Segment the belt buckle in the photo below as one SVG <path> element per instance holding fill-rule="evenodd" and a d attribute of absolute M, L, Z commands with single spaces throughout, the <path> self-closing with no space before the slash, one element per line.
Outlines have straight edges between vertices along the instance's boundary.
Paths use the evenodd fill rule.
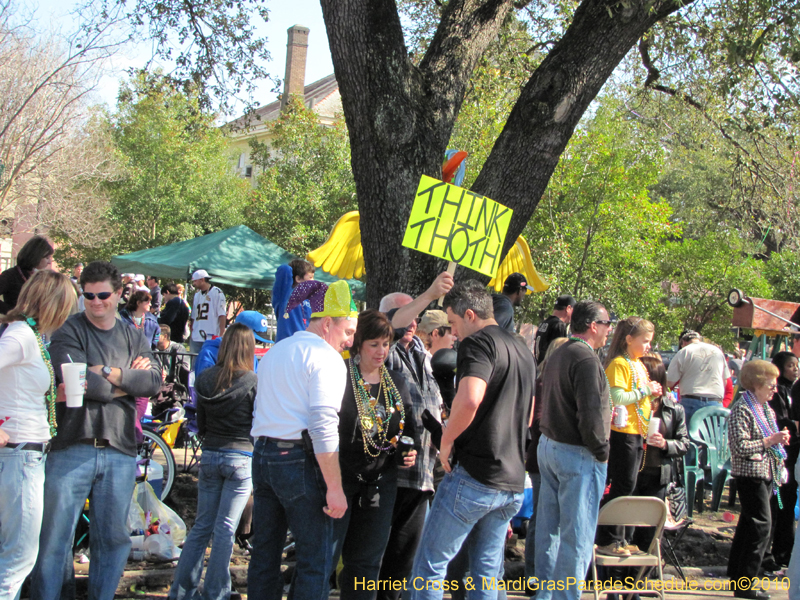
<path fill-rule="evenodd" d="M 296 445 L 295 444 L 290 442 L 277 442 L 276 444 L 278 448 L 283 448 L 285 449 L 292 448 Z"/>
<path fill-rule="evenodd" d="M 107 444 L 106 445 L 105 440 L 100 440 L 96 438 L 93 439 L 93 444 L 94 448 L 105 448 Z"/>
<path fill-rule="evenodd" d="M 42 454 L 48 454 L 51 448 L 51 442 L 46 442 L 42 443 Z"/>

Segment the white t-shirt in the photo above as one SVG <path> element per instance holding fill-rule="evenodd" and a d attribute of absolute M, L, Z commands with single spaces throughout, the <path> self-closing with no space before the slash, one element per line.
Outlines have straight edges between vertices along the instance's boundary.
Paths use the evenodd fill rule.
<path fill-rule="evenodd" d="M 261 436 L 287 440 L 301 440 L 303 430 L 308 430 L 316 453 L 336 452 L 339 444 L 338 417 L 346 386 L 347 371 L 343 358 L 336 350 L 316 334 L 306 331 L 300 331 L 276 344 L 263 356 L 258 368 L 258 383 L 251 434 L 254 438 Z"/>
<path fill-rule="evenodd" d="M 0 428 L 9 435 L 11 443 L 31 442 L 36 443 L 49 441 L 51 437 L 47 417 L 46 395 L 51 383 L 49 371 L 45 364 L 33 330 L 25 322 L 11 322 L 0 338 L 0 422 Z"/>
<path fill-rule="evenodd" d="M 682 396 L 689 395 L 722 399 L 725 391 L 725 383 L 731 375 L 724 355 L 720 349 L 710 344 L 703 342 L 693 342 L 681 349 L 670 362 L 667 375 L 668 384 L 671 388 L 677 383 Z"/>
<path fill-rule="evenodd" d="M 226 309 L 226 301 L 223 292 L 218 288 L 213 286 L 206 292 L 196 291 L 193 301 L 193 305 L 191 317 L 193 319 L 192 332 L 192 341 L 204 341 L 220 334 L 218 317 L 227 314 Z"/>

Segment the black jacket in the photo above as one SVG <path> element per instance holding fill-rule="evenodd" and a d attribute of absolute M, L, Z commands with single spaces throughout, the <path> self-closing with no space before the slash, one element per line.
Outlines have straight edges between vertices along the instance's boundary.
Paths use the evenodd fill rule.
<path fill-rule="evenodd" d="M 203 447 L 211 449 L 230 449 L 252 451 L 253 447 L 250 436 L 252 426 L 254 402 L 256 393 L 257 377 L 253 371 L 247 371 L 235 379 L 226 390 L 216 391 L 216 380 L 221 368 L 216 365 L 203 371 L 197 378 L 195 386 L 198 395 L 197 408 L 197 422 L 200 435 L 204 436 Z"/>
<path fill-rule="evenodd" d="M 796 445 L 798 442 L 798 433 L 792 409 L 793 400 L 792 395 L 793 382 L 780 375 L 777 380 L 777 389 L 769 403 L 775 413 L 777 425 L 779 430 L 787 429 L 790 433 L 790 445 Z"/>
<path fill-rule="evenodd" d="M 174 342 L 183 343 L 184 339 L 184 331 L 190 315 L 190 310 L 180 297 L 176 297 L 167 302 L 158 319 L 159 324 L 169 325 L 170 329 L 170 340 Z"/>
<path fill-rule="evenodd" d="M 674 459 L 685 455 L 688 450 L 689 438 L 686 423 L 684 406 L 674 403 L 670 397 L 664 397 L 660 407 L 655 416 L 660 418 L 664 426 L 665 433 L 664 437 L 667 445 L 663 452 L 661 468 L 661 483 L 665 485 L 671 481 L 672 471 L 672 466 Z"/>

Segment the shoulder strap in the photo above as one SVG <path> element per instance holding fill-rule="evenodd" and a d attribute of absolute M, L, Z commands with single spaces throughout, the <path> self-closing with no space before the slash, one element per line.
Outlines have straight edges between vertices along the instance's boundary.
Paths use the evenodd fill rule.
<path fill-rule="evenodd" d="M 8 327 L 9 324 L 7 323 L 2 323 L 4 324 L 0 325 L 0 337 L 2 336 L 5 331 Z"/>

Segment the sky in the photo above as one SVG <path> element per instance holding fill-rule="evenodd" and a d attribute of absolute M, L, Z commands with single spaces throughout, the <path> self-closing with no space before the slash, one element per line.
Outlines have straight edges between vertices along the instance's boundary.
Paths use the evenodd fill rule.
<path fill-rule="evenodd" d="M 267 0 L 266 5 L 270 11 L 269 21 L 258 30 L 260 35 L 266 35 L 272 60 L 266 65 L 269 73 L 282 81 L 284 76 L 286 55 L 287 29 L 296 24 L 310 28 L 306 73 L 306 85 L 334 72 L 319 0 Z M 151 46 L 144 42 L 137 45 L 131 44 L 121 49 L 104 68 L 96 94 L 96 101 L 112 107 L 116 104 L 116 98 L 120 81 L 125 79 L 125 69 L 132 66 L 143 66 L 150 56 Z M 67 33 L 76 27 L 70 12 L 77 3 L 70 0 L 38 0 L 33 6 L 38 6 L 36 14 L 37 21 L 42 28 L 49 26 Z M 271 92 L 273 85 L 267 81 L 260 85 L 255 99 L 262 105 L 275 101 L 276 95 Z"/>

